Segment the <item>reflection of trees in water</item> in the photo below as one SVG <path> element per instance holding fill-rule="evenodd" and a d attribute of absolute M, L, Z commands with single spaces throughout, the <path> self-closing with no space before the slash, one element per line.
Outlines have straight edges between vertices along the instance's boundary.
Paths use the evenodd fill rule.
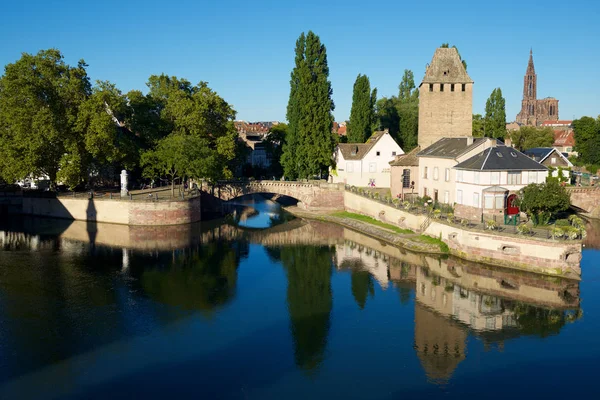
<path fill-rule="evenodd" d="M 351 275 L 351 287 L 353 296 L 356 302 L 360 309 L 364 309 L 367 299 L 369 296 L 373 297 L 375 293 L 374 288 L 374 284 L 373 279 L 370 272 L 366 271 L 356 270 L 352 270 Z"/>
<path fill-rule="evenodd" d="M 141 276 L 141 284 L 147 294 L 156 301 L 188 310 L 210 311 L 230 301 L 235 295 L 237 279 L 237 270 L 241 254 L 245 253 L 243 246 L 240 242 L 233 244 L 222 241 L 216 241 L 176 253 L 173 257 L 167 268 L 161 267 L 144 269 Z"/>
<path fill-rule="evenodd" d="M 558 334 L 563 327 L 569 322 L 573 322 L 581 317 L 581 309 L 573 310 L 566 310 L 546 309 L 518 302 L 513 305 L 512 310 L 514 313 L 517 327 L 522 335 L 535 335 L 541 337 L 545 337 Z"/>
<path fill-rule="evenodd" d="M 330 315 L 332 307 L 332 292 L 331 288 L 332 258 L 334 250 L 328 247 L 302 246 L 268 249 L 270 257 L 281 261 L 286 271 L 288 280 L 287 299 L 291 322 L 291 332 L 294 340 L 296 365 L 306 370 L 315 370 L 323 360 L 330 326 Z"/>

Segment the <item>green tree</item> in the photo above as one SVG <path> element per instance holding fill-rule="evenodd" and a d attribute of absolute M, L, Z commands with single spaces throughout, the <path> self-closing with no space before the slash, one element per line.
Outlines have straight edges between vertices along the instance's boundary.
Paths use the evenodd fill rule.
<path fill-rule="evenodd" d="M 163 75 L 157 76 L 153 75 L 148 79 L 149 95 L 152 99 L 161 119 L 158 131 L 154 136 L 162 136 L 166 133 L 171 136 L 193 137 L 182 139 L 176 138 L 166 142 L 169 146 L 169 151 L 160 153 L 172 163 L 175 158 L 173 151 L 182 147 L 172 147 L 176 144 L 186 146 L 182 154 L 191 157 L 189 166 L 190 170 L 180 171 L 187 177 L 189 173 L 193 173 L 195 178 L 204 178 L 213 180 L 232 177 L 232 161 L 236 160 L 237 142 L 237 134 L 233 122 L 236 113 L 229 104 L 208 87 L 207 82 L 201 82 L 193 86 L 188 80 Z M 188 147 L 201 145 L 202 149 L 189 149 Z M 148 154 L 143 164 L 148 169 Z M 198 160 L 198 151 L 202 154 L 203 160 Z M 164 137 L 160 143 L 165 143 Z"/>
<path fill-rule="evenodd" d="M 551 147 L 554 142 L 554 131 L 549 127 L 540 128 L 531 126 L 522 126 L 519 130 L 513 131 L 509 134 L 513 147 L 521 151 L 528 149 L 539 147 Z"/>
<path fill-rule="evenodd" d="M 575 145 L 574 150 L 578 152 L 578 159 L 582 164 L 596 165 L 600 164 L 600 116 L 597 120 L 587 116 L 573 121 L 574 134 L 575 138 Z"/>
<path fill-rule="evenodd" d="M 570 205 L 570 195 L 562 185 L 556 180 L 550 180 L 541 184 L 530 184 L 523 188 L 521 192 L 519 203 L 520 208 L 527 213 L 536 225 L 544 223 L 557 213 L 568 209 Z"/>
<path fill-rule="evenodd" d="M 473 114 L 472 125 L 472 136 L 477 137 L 484 137 L 484 126 L 485 122 L 481 114 Z"/>
<path fill-rule="evenodd" d="M 87 99 L 91 92 L 91 86 L 86 70 L 87 65 L 81 59 L 76 67 L 70 66 L 64 62 L 62 53 L 55 49 L 39 51 L 35 56 L 24 52 L 19 60 L 6 66 L 4 75 L 0 79 L 0 155 L 0 173 L 6 180 L 13 181 L 24 178 L 31 174 L 35 176 L 47 175 L 54 186 L 58 179 L 66 179 L 68 184 L 76 184 L 84 176 L 86 158 L 82 135 L 76 128 L 77 118 L 81 104 Z"/>
<path fill-rule="evenodd" d="M 486 137 L 501 139 L 506 135 L 506 123 L 505 100 L 502 96 L 501 88 L 495 88 L 486 102 L 485 112 L 484 129 L 484 133 Z"/>
<path fill-rule="evenodd" d="M 376 110 L 377 128 L 382 130 L 387 129 L 392 137 L 402 146 L 401 142 L 399 139 L 399 133 L 400 119 L 397 106 L 398 100 L 395 96 L 390 97 L 383 97 L 376 101 Z"/>
<path fill-rule="evenodd" d="M 375 118 L 376 88 L 371 91 L 369 78 L 365 75 L 359 74 L 356 79 L 353 90 L 353 98 L 350 116 L 350 122 L 348 126 L 348 142 L 353 143 L 365 143 L 373 132 L 373 128 L 375 124 Z"/>
<path fill-rule="evenodd" d="M 417 146 L 418 140 L 418 110 L 419 100 L 418 96 L 419 92 L 415 85 L 413 72 L 405 69 L 402 80 L 399 86 L 399 93 L 397 105 L 399 120 L 399 133 L 398 142 L 405 152 L 408 152 Z"/>
<path fill-rule="evenodd" d="M 320 176 L 332 165 L 333 157 L 334 140 L 332 134 L 334 104 L 331 97 L 332 93 L 331 83 L 328 78 L 329 72 L 326 49 L 317 35 L 310 31 L 306 35 L 302 33 L 296 43 L 295 66 L 291 73 L 290 88 L 290 95 L 287 110 L 288 129 L 286 142 L 283 148 L 282 163 L 286 177 L 293 179 Z"/>
<path fill-rule="evenodd" d="M 280 123 L 271 127 L 267 136 L 264 141 L 266 152 L 271 162 L 270 173 L 276 177 L 281 177 L 283 174 L 283 168 L 281 164 L 281 159 L 283 152 L 283 147 L 285 144 L 286 134 L 288 127 L 286 123 Z"/>

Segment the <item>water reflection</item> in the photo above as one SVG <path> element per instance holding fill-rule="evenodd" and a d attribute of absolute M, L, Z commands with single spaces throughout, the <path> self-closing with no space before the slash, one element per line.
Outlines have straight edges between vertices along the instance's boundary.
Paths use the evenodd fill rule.
<path fill-rule="evenodd" d="M 332 264 L 333 251 L 330 247 L 299 246 L 297 247 L 284 247 L 270 250 L 271 256 L 280 261 L 286 272 L 287 280 L 287 302 L 290 319 L 290 324 L 294 345 L 294 353 L 296 364 L 304 370 L 315 370 L 323 361 L 330 325 L 330 315 L 333 303 L 331 286 Z"/>
<path fill-rule="evenodd" d="M 274 200 L 269 199 L 260 194 L 254 194 L 245 196 L 237 199 L 228 206 L 233 208 L 232 213 L 230 217 L 235 225 L 241 227 L 258 229 L 271 227 L 295 219 L 292 215 L 284 211 L 282 207 Z"/>
<path fill-rule="evenodd" d="M 61 363 L 63 379 L 76 386 L 77 370 L 73 358 L 125 338 L 140 337 L 192 318 L 197 330 L 182 333 L 173 328 L 184 340 L 182 346 L 198 347 L 198 332 L 212 331 L 217 336 L 233 331 L 245 336 L 247 325 L 237 325 L 241 315 L 252 321 L 260 333 L 230 346 L 242 354 L 245 342 L 265 346 L 253 350 L 255 354 L 276 357 L 271 364 L 286 366 L 284 351 L 288 353 L 290 365 L 304 376 L 327 376 L 325 365 L 339 352 L 339 335 L 352 336 L 353 331 L 336 332 L 336 313 L 356 312 L 352 318 L 378 315 L 390 311 L 382 307 L 414 310 L 414 327 L 393 340 L 413 347 L 408 349 L 430 382 L 447 383 L 453 379 L 457 369 L 468 363 L 471 336 L 478 339 L 488 349 L 503 349 L 507 342 L 523 336 L 542 338 L 559 334 L 567 324 L 581 317 L 579 282 L 468 262 L 453 258 L 442 259 L 406 251 L 348 229 L 325 223 L 292 219 L 258 230 L 235 225 L 224 221 L 176 227 L 146 228 L 96 224 L 92 244 L 86 224 L 74 222 L 54 224 L 39 220 L 0 227 L 0 373 L 6 380 Z M 408 320 L 382 319 L 379 331 L 376 318 L 370 318 L 375 342 L 397 324 L 406 325 Z M 158 356 L 144 343 L 131 346 L 149 360 Z M 267 280 L 268 295 L 248 294 L 261 280 Z M 225 350 L 213 349 L 209 340 L 213 360 L 236 358 Z M 93 362 L 100 366 L 109 356 L 102 351 L 94 353 Z M 381 302 L 387 293 L 394 295 L 392 303 Z M 363 361 L 376 365 L 376 358 Z M 356 349 L 344 348 L 344 353 L 351 353 Z M 281 298 L 276 294 L 281 286 Z"/>

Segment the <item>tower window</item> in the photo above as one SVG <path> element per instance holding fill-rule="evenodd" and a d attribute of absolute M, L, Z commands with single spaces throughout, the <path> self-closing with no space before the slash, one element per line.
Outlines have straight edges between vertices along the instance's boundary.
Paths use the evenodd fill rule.
<path fill-rule="evenodd" d="M 444 83 L 440 84 L 440 91 L 443 92 L 444 90 L 444 84 L 442 84 Z"/>
<path fill-rule="evenodd" d="M 455 85 L 453 84 L 451 84 L 451 92 L 454 92 L 455 88 Z"/>
<path fill-rule="evenodd" d="M 462 92 L 465 92 L 466 84 L 462 84 Z"/>
<path fill-rule="evenodd" d="M 432 92 L 433 92 L 433 84 L 429 84 L 429 91 Z"/>

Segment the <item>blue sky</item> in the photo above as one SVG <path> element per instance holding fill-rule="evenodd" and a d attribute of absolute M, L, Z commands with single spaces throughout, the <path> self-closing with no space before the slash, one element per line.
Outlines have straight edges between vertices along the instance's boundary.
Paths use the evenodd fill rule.
<path fill-rule="evenodd" d="M 560 119 L 600 115 L 600 54 L 598 50 L 600 2 L 590 0 L 544 1 L 389 1 L 370 2 L 307 0 L 300 2 L 270 1 L 111 1 L 7 1 L 2 7 L 0 30 L 0 66 L 17 60 L 22 52 L 33 53 L 51 47 L 61 49 L 67 62 L 74 64 L 82 57 L 89 65 L 88 72 L 93 80 L 110 80 L 125 92 L 134 89 L 144 90 L 149 75 L 164 73 L 186 78 L 192 82 L 205 81 L 238 111 L 238 120 L 284 120 L 289 91 L 289 75 L 292 68 L 295 41 L 301 32 L 313 30 L 327 47 L 336 121 L 349 118 L 353 83 L 358 73 L 367 74 L 381 97 L 396 94 L 404 69 L 411 69 L 419 83 L 436 47 L 445 42 L 456 45 L 468 63 L 468 71 L 474 82 L 474 113 L 482 113 L 488 96 L 495 87 L 501 87 L 506 101 L 507 120 L 513 120 L 520 108 L 523 79 L 531 46 L 538 76 L 538 98 L 550 96 L 558 98 Z"/>

